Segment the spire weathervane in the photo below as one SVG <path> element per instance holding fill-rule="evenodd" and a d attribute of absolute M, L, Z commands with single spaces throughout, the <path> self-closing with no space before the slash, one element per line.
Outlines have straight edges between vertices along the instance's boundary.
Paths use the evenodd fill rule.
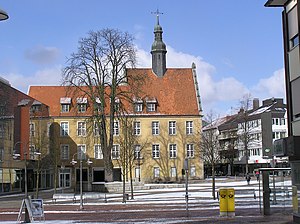
<path fill-rule="evenodd" d="M 155 12 L 151 12 L 151 14 L 156 14 L 157 20 L 157 25 L 159 25 L 159 15 L 160 15 L 164 14 L 157 9 Z"/>

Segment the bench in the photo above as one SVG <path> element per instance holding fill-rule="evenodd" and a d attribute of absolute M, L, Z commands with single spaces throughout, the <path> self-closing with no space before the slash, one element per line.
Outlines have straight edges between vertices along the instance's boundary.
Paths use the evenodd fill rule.
<path fill-rule="evenodd" d="M 96 193 L 84 193 L 83 195 L 83 199 L 84 201 L 91 200 L 96 200 L 103 199 L 105 203 L 106 202 L 107 202 L 106 194 Z M 80 195 L 75 195 L 78 196 L 80 199 Z"/>
<path fill-rule="evenodd" d="M 53 200 L 55 204 L 57 199 L 58 201 L 59 199 L 64 200 L 72 200 L 74 204 L 76 201 L 76 197 L 74 193 L 55 193 L 54 195 L 53 193 L 52 202 Z"/>

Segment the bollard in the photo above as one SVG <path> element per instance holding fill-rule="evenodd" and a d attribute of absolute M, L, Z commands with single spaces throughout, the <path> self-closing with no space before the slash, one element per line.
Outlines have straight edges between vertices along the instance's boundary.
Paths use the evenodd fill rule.
<path fill-rule="evenodd" d="M 297 188 L 296 186 L 292 186 L 292 195 L 293 211 L 294 213 L 298 213 L 298 201 Z"/>
<path fill-rule="evenodd" d="M 227 216 L 233 217 L 234 215 L 235 217 L 235 192 L 233 188 L 229 188 L 228 190 L 227 188 L 227 195 L 228 199 L 227 206 L 228 207 L 227 210 L 228 208 L 227 212 Z"/>
<path fill-rule="evenodd" d="M 219 191 L 219 195 L 220 201 L 219 199 L 220 212 L 220 216 L 227 216 L 228 207 L 227 198 L 227 189 L 223 188 L 220 188 Z"/>

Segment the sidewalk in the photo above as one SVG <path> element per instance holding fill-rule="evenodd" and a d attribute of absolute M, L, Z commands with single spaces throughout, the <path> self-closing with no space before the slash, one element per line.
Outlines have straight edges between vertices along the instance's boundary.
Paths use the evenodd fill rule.
<path fill-rule="evenodd" d="M 43 192 L 39 195 L 44 199 L 45 223 L 89 223 L 93 222 L 108 223 L 273 223 L 277 224 L 292 223 L 292 214 L 291 207 L 288 201 L 284 201 L 284 205 L 279 203 L 271 208 L 272 215 L 268 216 L 261 216 L 258 198 L 253 198 L 253 194 L 248 193 L 258 190 L 258 186 L 257 182 L 253 180 L 249 187 L 244 179 L 222 179 L 217 180 L 217 188 L 222 187 L 233 187 L 240 193 L 236 196 L 235 217 L 219 217 L 219 204 L 218 200 L 212 200 L 211 195 L 211 185 L 210 181 L 203 181 L 189 185 L 189 195 L 188 214 L 186 210 L 185 188 L 181 187 L 173 188 L 167 188 L 157 185 L 152 189 L 135 191 L 134 200 L 128 200 L 126 204 L 122 202 L 122 193 L 111 193 L 107 194 L 108 199 L 107 203 L 95 200 L 84 202 L 84 210 L 79 210 L 79 202 L 63 201 L 52 203 L 52 192 Z M 23 195 L 0 197 L 0 216 L 2 221 L 12 221 L 7 223 L 15 223 L 18 215 Z"/>

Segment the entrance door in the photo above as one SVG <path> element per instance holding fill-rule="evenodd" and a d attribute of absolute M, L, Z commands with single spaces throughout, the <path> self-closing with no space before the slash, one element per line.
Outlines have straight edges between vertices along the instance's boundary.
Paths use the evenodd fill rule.
<path fill-rule="evenodd" d="M 71 173 L 70 169 L 60 169 L 59 178 L 59 187 L 63 188 L 70 187 L 70 181 Z"/>

